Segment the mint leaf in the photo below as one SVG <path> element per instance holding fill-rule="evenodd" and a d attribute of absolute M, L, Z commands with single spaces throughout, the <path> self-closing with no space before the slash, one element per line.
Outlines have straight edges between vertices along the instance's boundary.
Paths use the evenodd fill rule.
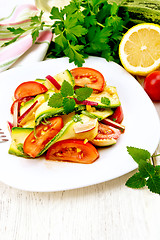
<path fill-rule="evenodd" d="M 158 166 L 155 166 L 155 175 L 158 175 L 160 178 L 160 165 L 156 165 Z"/>
<path fill-rule="evenodd" d="M 110 99 L 106 97 L 101 97 L 101 103 L 106 105 L 110 105 Z"/>
<path fill-rule="evenodd" d="M 136 188 L 136 189 L 144 187 L 146 185 L 146 181 L 144 177 L 141 177 L 143 176 L 139 173 L 135 173 L 133 176 L 128 179 L 125 185 L 131 188 Z"/>
<path fill-rule="evenodd" d="M 48 106 L 58 108 L 58 107 L 62 107 L 63 105 L 63 98 L 61 93 L 54 93 L 50 98 L 48 102 Z"/>
<path fill-rule="evenodd" d="M 93 89 L 88 87 L 84 87 L 82 88 L 76 89 L 75 94 L 76 92 L 77 98 L 78 101 L 83 101 L 89 97 L 90 97 L 91 93 L 92 95 Z"/>
<path fill-rule="evenodd" d="M 146 150 L 138 148 L 132 147 L 127 146 L 127 150 L 128 152 L 134 160 L 135 160 L 138 164 L 140 160 L 145 160 L 145 161 L 149 159 L 150 159 L 151 156 L 149 152 Z"/>
<path fill-rule="evenodd" d="M 76 104 L 74 99 L 66 98 L 64 98 L 63 101 L 63 105 L 65 113 L 68 114 L 71 112 L 73 112 Z"/>
<path fill-rule="evenodd" d="M 69 81 L 64 80 L 61 87 L 61 93 L 63 97 L 72 96 L 73 96 L 74 92 L 73 86 L 68 82 Z"/>
<path fill-rule="evenodd" d="M 146 184 L 151 192 L 155 193 L 160 194 L 160 177 L 154 174 L 149 178 L 148 179 L 146 183 Z"/>
<path fill-rule="evenodd" d="M 16 35 L 18 34 L 22 34 L 26 31 L 24 29 L 20 28 L 20 27 L 16 29 L 13 27 L 8 27 L 7 29 L 11 32 Z"/>
<path fill-rule="evenodd" d="M 154 173 L 154 166 L 150 163 L 143 160 L 140 160 L 139 163 L 139 168 L 138 168 L 141 175 L 142 176 L 145 178 L 149 177 L 150 175 Z"/>

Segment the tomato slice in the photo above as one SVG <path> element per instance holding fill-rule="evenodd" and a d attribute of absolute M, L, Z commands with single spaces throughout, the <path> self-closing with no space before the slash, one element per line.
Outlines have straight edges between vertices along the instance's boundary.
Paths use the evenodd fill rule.
<path fill-rule="evenodd" d="M 19 99 L 30 96 L 35 96 L 37 95 L 45 92 L 49 90 L 42 84 L 34 81 L 27 81 L 29 82 L 25 82 L 19 85 L 16 89 L 14 93 L 14 95 L 15 99 Z"/>
<path fill-rule="evenodd" d="M 70 139 L 68 140 L 63 140 L 56 143 L 51 146 L 48 150 L 46 155 L 46 159 L 49 160 L 54 160 L 67 161 L 71 162 L 88 164 L 93 163 L 99 156 L 99 154 L 96 148 L 90 143 L 89 142 L 85 143 L 84 144 L 84 140 L 80 140 L 74 139 L 75 140 Z"/>
<path fill-rule="evenodd" d="M 104 90 L 105 84 L 105 80 L 102 74 L 98 71 L 94 69 L 90 68 L 82 67 L 78 67 L 80 68 L 75 68 L 71 70 L 71 74 L 72 74 L 75 80 L 75 86 L 83 87 L 85 86 L 89 87 L 98 92 L 100 92 Z"/>
<path fill-rule="evenodd" d="M 98 140 L 99 139 L 116 139 L 114 140 L 118 139 L 121 134 L 121 131 L 120 130 L 105 124 L 99 123 L 98 128 L 98 133 L 96 137 L 94 138 Z"/>
<path fill-rule="evenodd" d="M 121 106 L 118 106 L 115 110 L 113 114 L 111 116 L 107 117 L 113 121 L 118 122 L 116 123 L 121 123 L 124 117 L 123 111 Z"/>
<path fill-rule="evenodd" d="M 24 152 L 30 156 L 34 158 L 43 150 L 46 144 L 53 138 L 54 138 L 61 129 L 63 126 L 63 121 L 61 117 L 53 117 L 48 120 L 50 123 L 46 125 L 42 124 L 38 125 L 36 129 L 36 133 L 34 133 L 34 131 L 31 132 L 25 140 L 23 147 Z"/>

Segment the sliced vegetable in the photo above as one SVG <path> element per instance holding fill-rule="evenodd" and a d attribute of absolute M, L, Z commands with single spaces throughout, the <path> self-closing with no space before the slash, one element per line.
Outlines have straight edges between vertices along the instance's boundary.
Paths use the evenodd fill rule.
<path fill-rule="evenodd" d="M 15 102 L 14 106 L 13 107 L 13 127 L 17 127 L 18 121 L 18 102 Z"/>
<path fill-rule="evenodd" d="M 80 163 L 89 164 L 94 162 L 99 156 L 99 154 L 97 150 L 91 143 L 87 142 L 86 143 L 82 140 L 75 140 L 69 139 L 71 140 L 66 140 L 60 141 L 52 145 L 48 150 L 46 155 L 46 159 L 49 160 L 69 161 L 70 162 Z"/>
<path fill-rule="evenodd" d="M 25 140 L 29 134 L 33 131 L 33 128 L 25 128 L 17 127 L 13 127 L 11 133 L 11 137 L 12 139 L 11 144 L 9 149 L 9 153 L 17 156 L 25 157 L 29 157 L 28 155 L 24 153 L 23 149 L 23 145 Z"/>
<path fill-rule="evenodd" d="M 123 126 L 123 125 L 111 120 L 107 118 L 106 118 L 102 120 L 102 124 L 103 123 L 107 125 L 111 126 L 120 130 L 122 134 L 125 130 L 125 126 Z"/>
<path fill-rule="evenodd" d="M 75 124 L 74 125 L 74 129 L 75 133 L 80 133 L 87 132 L 95 128 L 97 124 L 97 119 L 89 118 L 87 116 L 83 116 L 83 118 L 82 122 L 80 121 Z"/>
<path fill-rule="evenodd" d="M 106 86 L 103 91 L 104 92 L 95 93 L 94 91 L 88 99 L 87 97 L 87 100 L 92 102 L 96 102 L 99 104 L 96 106 L 103 108 L 115 108 L 121 105 L 116 88 L 117 87 L 110 86 Z M 105 99 L 104 100 L 104 101 L 101 100 Z"/>
<path fill-rule="evenodd" d="M 31 107 L 28 108 L 18 119 L 18 124 L 21 125 L 22 125 L 28 121 L 31 120 L 31 117 L 33 113 L 36 109 L 36 105 L 38 104 L 38 101 L 34 102 L 31 106 Z"/>
<path fill-rule="evenodd" d="M 121 134 L 121 131 L 120 130 L 105 124 L 99 123 L 98 128 L 98 133 L 96 137 L 91 141 L 94 145 L 99 146 L 107 146 L 115 144 L 117 139 L 118 139 Z"/>
<path fill-rule="evenodd" d="M 19 85 L 16 89 L 14 93 L 14 95 L 15 99 L 19 99 L 30 96 L 35 96 L 42 93 L 47 92 L 48 90 L 44 85 L 38 82 L 32 81 L 27 81 L 29 82 L 25 82 Z"/>
<path fill-rule="evenodd" d="M 45 125 L 43 124 L 41 124 L 36 128 L 35 133 L 33 130 L 26 139 L 24 143 L 23 149 L 25 153 L 34 158 L 44 149 L 46 144 L 57 135 L 60 130 L 62 129 L 63 125 L 63 121 L 61 117 L 55 117 L 49 119 L 49 123 Z"/>
<path fill-rule="evenodd" d="M 14 105 L 17 101 L 18 103 L 18 114 L 20 109 L 21 104 L 25 103 L 31 100 L 32 99 L 34 98 L 32 97 L 27 97 L 20 99 L 16 99 L 12 104 L 10 110 L 11 114 L 13 114 L 14 109 Z"/>
<path fill-rule="evenodd" d="M 105 124 L 99 123 L 98 129 L 98 133 L 96 137 L 94 138 L 97 139 L 110 139 L 115 138 L 113 139 L 118 139 L 121 134 L 121 131 L 115 128 Z"/>
<path fill-rule="evenodd" d="M 75 68 L 71 70 L 71 74 L 72 74 L 75 80 L 75 86 L 84 87 L 86 86 L 91 88 L 96 91 L 100 92 L 104 90 L 105 85 L 105 81 L 103 75 L 98 71 L 94 69 L 85 67 L 78 67 L 80 68 Z"/>
<path fill-rule="evenodd" d="M 123 110 L 122 111 L 122 106 L 121 105 L 117 107 L 114 112 L 110 117 L 109 115 L 109 120 L 110 118 L 113 122 L 114 121 L 118 123 L 121 123 L 124 117 Z"/>
<path fill-rule="evenodd" d="M 61 85 L 56 81 L 56 79 L 49 75 L 45 77 L 47 78 L 45 79 L 48 79 L 54 86 L 54 88 L 55 86 L 57 90 L 60 90 L 61 89 Z"/>
<path fill-rule="evenodd" d="M 77 104 L 88 105 L 92 106 L 96 106 L 99 104 L 96 102 L 86 100 L 82 101 L 78 101 L 75 97 L 74 99 Z"/>

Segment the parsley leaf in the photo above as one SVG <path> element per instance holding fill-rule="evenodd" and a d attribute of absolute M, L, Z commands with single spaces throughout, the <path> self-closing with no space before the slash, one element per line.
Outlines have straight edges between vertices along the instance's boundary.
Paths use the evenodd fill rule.
<path fill-rule="evenodd" d="M 62 16 L 61 12 L 60 12 L 58 7 L 52 7 L 50 14 L 51 13 L 50 19 L 53 19 L 51 20 L 56 19 L 63 20 L 63 16 Z"/>
<path fill-rule="evenodd" d="M 79 122 L 83 123 L 82 120 L 81 116 L 77 114 L 75 114 L 72 118 L 74 122 Z"/>
<path fill-rule="evenodd" d="M 110 99 L 106 97 L 101 97 L 101 103 L 106 105 L 110 105 Z"/>
<path fill-rule="evenodd" d="M 18 34 L 22 34 L 26 31 L 24 29 L 20 28 L 20 27 L 16 29 L 13 27 L 8 27 L 7 29 L 11 32 L 16 35 Z"/>
<path fill-rule="evenodd" d="M 68 98 L 64 98 L 63 101 L 63 105 L 65 113 L 68 114 L 71 112 L 73 112 L 76 104 L 74 99 Z"/>
<path fill-rule="evenodd" d="M 7 42 L 6 42 L 0 46 L 3 47 L 10 45 L 10 44 L 16 42 L 14 41 L 18 41 L 16 40 L 21 36 L 19 35 L 17 36 L 11 40 Z"/>
<path fill-rule="evenodd" d="M 90 97 L 91 93 L 92 95 L 93 89 L 88 87 L 84 87 L 82 88 L 76 89 L 75 94 L 76 92 L 77 100 L 79 101 L 83 101 L 89 97 Z"/>
<path fill-rule="evenodd" d="M 63 105 L 63 97 L 61 93 L 55 93 L 49 98 L 48 105 L 48 106 L 58 108 L 58 107 L 62 107 Z"/>
<path fill-rule="evenodd" d="M 71 0 L 69 4 L 63 8 L 59 9 L 55 7 L 52 8 L 50 19 L 56 19 L 55 23 L 52 26 L 52 32 L 55 33 L 55 43 L 51 45 L 46 56 L 51 57 L 60 57 L 65 56 L 69 57 L 69 62 L 73 62 L 79 67 L 83 65 L 84 59 L 88 57 L 88 55 L 93 55 L 105 58 L 108 61 L 113 60 L 119 63 L 119 57 L 118 52 L 119 44 L 124 33 L 127 29 L 127 25 L 129 21 L 129 15 L 126 10 L 120 11 L 119 7 L 116 3 L 110 4 L 105 0 Z"/>
<path fill-rule="evenodd" d="M 64 80 L 61 87 L 61 93 L 63 97 L 72 96 L 73 96 L 74 92 L 73 86 L 68 82 L 69 81 Z"/>

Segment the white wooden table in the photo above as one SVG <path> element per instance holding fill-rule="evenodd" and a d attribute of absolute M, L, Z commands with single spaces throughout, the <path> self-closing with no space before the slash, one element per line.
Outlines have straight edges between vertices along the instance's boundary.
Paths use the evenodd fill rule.
<path fill-rule="evenodd" d="M 87 240 L 160 240 L 160 225 L 159 221 L 160 209 L 160 196 L 149 192 L 146 188 L 139 190 L 134 190 L 126 187 L 125 182 L 136 170 L 116 179 L 103 183 L 92 186 L 74 190 L 51 193 L 40 193 L 26 192 L 14 189 L 0 182 L 0 239 L 3 240 Z M 0 0 L 0 18 L 6 12 L 14 6 L 16 2 L 21 3 L 25 1 Z M 160 102 L 155 105 L 160 117 Z M 34 1 L 28 0 L 31 4 Z"/>

